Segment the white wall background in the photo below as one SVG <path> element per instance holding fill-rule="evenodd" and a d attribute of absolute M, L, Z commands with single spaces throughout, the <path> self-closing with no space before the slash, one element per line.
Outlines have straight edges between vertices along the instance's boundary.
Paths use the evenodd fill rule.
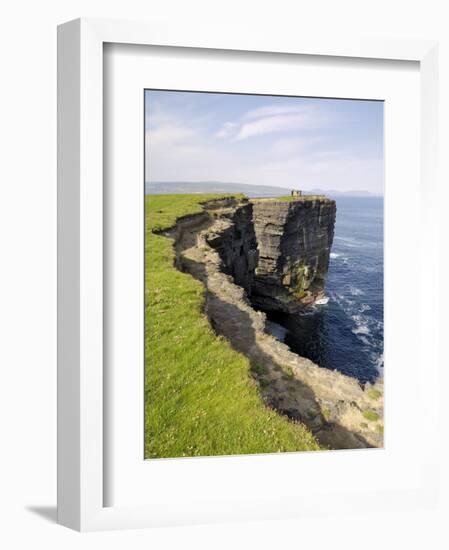
<path fill-rule="evenodd" d="M 109 17 L 131 19 L 157 19 L 168 25 L 171 18 L 179 18 L 189 25 L 222 24 L 232 30 L 234 26 L 261 27 L 268 32 L 329 34 L 355 32 L 372 36 L 429 38 L 440 40 L 442 57 L 441 94 L 449 97 L 449 36 L 444 1 L 379 0 L 372 2 L 323 0 L 316 2 L 297 0 L 229 0 L 218 2 L 207 0 L 121 0 L 39 0 L 15 0 L 1 6 L 1 48 L 0 123 L 2 159 L 0 163 L 0 343 L 0 546 L 6 549 L 23 547 L 54 548 L 156 548 L 276 548 L 289 547 L 345 549 L 390 547 L 439 549 L 449 547 L 449 536 L 443 524 L 449 513 L 431 511 L 418 518 L 403 514 L 387 517 L 380 512 L 377 517 L 360 516 L 342 519 L 292 521 L 167 529 L 148 531 L 79 534 L 55 525 L 56 477 L 56 90 L 56 25 L 79 16 Z M 448 236 L 444 202 L 448 203 L 448 169 L 443 165 L 441 212 L 434 213 L 442 219 L 442 230 Z M 449 119 L 446 103 L 439 112 L 446 128 L 441 133 L 441 160 L 447 162 Z M 442 280 L 449 280 L 447 261 L 442 250 Z M 428 322 L 445 322 L 443 312 L 440 319 Z M 447 405 L 443 403 L 443 414 L 447 417 Z M 444 372 L 443 386 L 447 387 L 447 376 Z"/>

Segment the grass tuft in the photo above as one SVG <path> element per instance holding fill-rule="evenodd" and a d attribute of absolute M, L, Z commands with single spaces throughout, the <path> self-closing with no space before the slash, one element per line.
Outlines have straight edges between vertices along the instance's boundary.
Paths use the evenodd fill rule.
<path fill-rule="evenodd" d="M 374 411 L 370 410 L 366 410 L 362 413 L 364 417 L 365 418 L 370 421 L 376 421 L 380 418 L 378 414 Z"/>
<path fill-rule="evenodd" d="M 382 392 L 376 389 L 369 389 L 367 392 L 368 397 L 373 400 L 378 400 L 383 395 Z"/>
<path fill-rule="evenodd" d="M 328 422 L 330 420 L 331 414 L 330 408 L 328 406 L 324 405 L 325 406 L 322 406 L 321 410 L 323 418 Z"/>
<path fill-rule="evenodd" d="M 268 374 L 268 370 L 265 366 L 258 364 L 254 364 L 252 367 L 252 371 L 257 375 L 261 377 Z"/>
<path fill-rule="evenodd" d="M 288 365 L 286 365 L 282 367 L 282 369 L 284 372 L 284 377 L 286 380 L 290 380 L 294 379 L 294 373 L 293 368 Z"/>

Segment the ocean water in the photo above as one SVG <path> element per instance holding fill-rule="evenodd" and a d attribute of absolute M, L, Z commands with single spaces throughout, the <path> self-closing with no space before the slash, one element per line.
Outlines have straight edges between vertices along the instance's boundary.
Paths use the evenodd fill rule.
<path fill-rule="evenodd" d="M 315 305 L 299 315 L 269 314 L 271 325 L 270 332 L 283 341 L 295 352 L 310 359 L 322 367 L 336 369 L 363 382 L 375 381 L 383 372 L 383 198 L 361 198 L 345 197 L 337 199 L 337 210 L 335 232 L 326 284 L 326 294 L 329 298 L 327 305 Z"/>

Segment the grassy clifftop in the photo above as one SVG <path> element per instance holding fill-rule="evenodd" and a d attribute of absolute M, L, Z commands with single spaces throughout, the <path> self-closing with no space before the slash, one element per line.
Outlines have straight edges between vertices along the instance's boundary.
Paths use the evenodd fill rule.
<path fill-rule="evenodd" d="M 329 201 L 330 199 L 324 195 L 308 195 L 294 196 L 288 195 L 290 196 L 284 196 L 276 197 L 275 201 L 276 200 L 279 201 L 288 202 L 307 201 L 324 200 Z"/>
<path fill-rule="evenodd" d="M 206 317 L 203 313 L 204 289 L 200 282 L 174 268 L 174 253 L 171 239 L 154 233 L 174 226 L 178 217 L 202 211 L 201 202 L 224 195 L 154 195 L 145 197 L 145 458 L 242 454 L 288 451 L 318 450 L 319 446 L 313 436 L 302 424 L 291 422 L 263 404 L 256 385 L 250 374 L 250 366 L 246 357 L 234 351 L 227 342 L 213 332 Z"/>

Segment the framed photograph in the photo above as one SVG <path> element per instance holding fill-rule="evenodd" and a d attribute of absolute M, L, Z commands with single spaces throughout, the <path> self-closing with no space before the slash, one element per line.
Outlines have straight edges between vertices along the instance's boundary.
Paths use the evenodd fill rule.
<path fill-rule="evenodd" d="M 85 19 L 62 24 L 58 30 L 58 522 L 78 530 L 89 530 L 277 518 L 345 512 L 427 508 L 437 503 L 439 458 L 437 451 L 438 327 L 423 320 L 437 317 L 438 283 L 428 284 L 437 268 L 436 167 L 437 133 L 436 81 L 438 65 L 435 43 L 415 41 L 313 41 L 292 37 L 228 36 L 220 29 L 195 37 L 179 25 L 167 30 L 150 24 Z M 415 445 L 417 432 L 427 444 Z"/>

